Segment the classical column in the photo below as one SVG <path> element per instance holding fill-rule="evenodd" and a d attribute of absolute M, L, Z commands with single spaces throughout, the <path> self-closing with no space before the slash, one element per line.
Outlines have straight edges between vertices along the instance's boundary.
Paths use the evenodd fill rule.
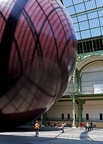
<path fill-rule="evenodd" d="M 79 127 L 81 124 L 82 120 L 82 116 L 83 104 L 86 102 L 83 100 L 79 100 L 78 103 L 78 109 L 79 121 Z"/>
<path fill-rule="evenodd" d="M 73 128 L 77 127 L 75 125 L 75 99 L 74 90 L 75 76 L 75 70 L 72 78 L 72 128 Z"/>
<path fill-rule="evenodd" d="M 48 113 L 44 113 L 43 116 L 42 124 L 45 126 L 46 126 L 47 114 Z"/>
<path fill-rule="evenodd" d="M 79 100 L 78 106 L 78 110 L 79 120 L 79 126 L 81 126 L 82 118 L 82 100 Z"/>
<path fill-rule="evenodd" d="M 76 70 L 76 72 L 77 76 L 76 74 L 77 78 L 77 83 L 78 81 L 77 86 L 77 91 L 79 95 L 82 93 L 81 78 L 80 74 L 80 70 L 79 72 L 77 68 Z"/>

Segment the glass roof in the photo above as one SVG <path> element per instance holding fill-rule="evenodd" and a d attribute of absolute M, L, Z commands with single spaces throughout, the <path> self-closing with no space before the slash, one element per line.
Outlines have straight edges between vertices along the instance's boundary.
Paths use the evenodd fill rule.
<path fill-rule="evenodd" d="M 62 1 L 64 5 L 71 17 L 76 31 L 77 39 L 79 40 L 86 39 L 96 37 L 100 36 L 99 37 L 103 36 L 103 0 L 62 0 Z"/>

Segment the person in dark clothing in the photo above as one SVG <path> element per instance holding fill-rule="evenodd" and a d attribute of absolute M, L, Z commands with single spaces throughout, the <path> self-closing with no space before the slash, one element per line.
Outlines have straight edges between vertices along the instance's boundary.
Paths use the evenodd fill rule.
<path fill-rule="evenodd" d="M 90 127 L 92 128 L 89 128 L 93 130 L 93 124 L 91 120 Z"/>
<path fill-rule="evenodd" d="M 37 121 L 36 122 L 34 125 L 35 132 L 35 136 L 38 136 L 39 134 L 39 125 Z"/>

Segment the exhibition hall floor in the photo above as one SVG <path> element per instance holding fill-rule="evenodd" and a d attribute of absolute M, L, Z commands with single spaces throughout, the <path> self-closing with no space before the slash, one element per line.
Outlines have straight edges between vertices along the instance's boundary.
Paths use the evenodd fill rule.
<path fill-rule="evenodd" d="M 1 131 L 0 134 L 0 144 L 103 144 L 103 129 L 100 129 L 96 128 L 90 131 L 84 130 L 85 129 L 75 128 L 71 128 L 67 127 L 66 129 L 65 127 L 65 131 L 66 132 L 62 133 L 60 128 L 44 128 L 40 129 L 38 137 L 35 137 L 35 131 L 31 128 L 18 129 L 10 131 Z"/>

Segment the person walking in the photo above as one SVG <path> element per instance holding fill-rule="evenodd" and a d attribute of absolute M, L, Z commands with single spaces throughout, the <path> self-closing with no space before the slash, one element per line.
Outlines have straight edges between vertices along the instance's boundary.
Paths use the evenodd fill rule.
<path fill-rule="evenodd" d="M 90 125 L 87 121 L 85 130 L 88 130 L 89 132 L 90 128 Z"/>
<path fill-rule="evenodd" d="M 62 133 L 64 133 L 64 123 L 61 124 Z"/>
<path fill-rule="evenodd" d="M 34 125 L 35 132 L 35 136 L 38 136 L 39 134 L 39 125 L 37 121 L 36 122 Z"/>
<path fill-rule="evenodd" d="M 82 122 L 80 128 L 80 129 L 84 129 L 85 125 L 84 126 L 84 122 Z"/>

